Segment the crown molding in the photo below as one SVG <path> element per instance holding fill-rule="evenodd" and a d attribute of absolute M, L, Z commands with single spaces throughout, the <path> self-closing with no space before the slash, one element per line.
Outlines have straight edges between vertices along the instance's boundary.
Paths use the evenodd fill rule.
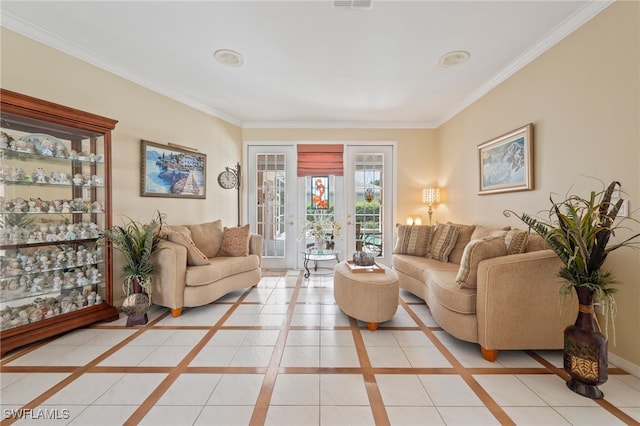
<path fill-rule="evenodd" d="M 537 43 L 529 49 L 521 54 L 509 64 L 499 73 L 476 90 L 455 107 L 444 114 L 441 120 L 437 123 L 437 127 L 443 124 L 472 104 L 534 60 L 594 17 L 616 1 L 614 0 L 590 0 L 582 7 L 576 11 L 564 21 L 552 30 Z"/>
<path fill-rule="evenodd" d="M 284 129 L 288 128 L 293 129 L 431 129 L 437 127 L 435 123 L 419 122 L 389 122 L 349 121 L 246 121 L 242 123 L 242 128 L 247 129 L 256 129 L 260 128 L 271 129 Z"/>
<path fill-rule="evenodd" d="M 122 78 L 188 106 L 240 127 L 242 120 L 213 108 L 203 103 L 169 88 L 157 84 L 142 76 L 128 72 L 118 64 L 113 62 L 49 32 L 41 28 L 28 23 L 13 15 L 0 10 L 0 21 L 2 26 L 22 35 L 63 52 L 71 56 L 114 74 Z"/>
<path fill-rule="evenodd" d="M 287 128 L 298 129 L 307 128 L 330 129 L 365 129 L 430 129 L 437 128 L 471 105 L 532 61 L 612 4 L 616 0 L 591 0 L 551 31 L 536 44 L 516 58 L 501 71 L 472 93 L 455 107 L 448 111 L 436 122 L 371 122 L 349 121 L 342 122 L 254 121 L 246 121 L 218 110 L 169 88 L 156 84 L 142 76 L 130 73 L 117 64 L 68 41 L 20 19 L 0 9 L 0 19 L 1 25 L 22 35 L 54 48 L 164 96 L 242 128 Z"/>

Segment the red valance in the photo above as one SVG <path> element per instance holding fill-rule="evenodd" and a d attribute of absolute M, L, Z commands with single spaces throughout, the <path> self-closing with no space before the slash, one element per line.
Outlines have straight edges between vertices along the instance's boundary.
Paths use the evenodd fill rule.
<path fill-rule="evenodd" d="M 343 176 L 343 145 L 331 144 L 300 144 L 296 146 L 298 151 L 297 168 L 297 176 L 303 176 L 332 175 L 339 176 Z"/>

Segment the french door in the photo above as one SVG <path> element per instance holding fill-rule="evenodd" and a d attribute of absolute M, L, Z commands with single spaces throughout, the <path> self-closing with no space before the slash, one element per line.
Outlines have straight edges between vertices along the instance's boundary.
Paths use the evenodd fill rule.
<path fill-rule="evenodd" d="M 252 231 L 262 235 L 264 239 L 262 264 L 263 268 L 282 269 L 297 269 L 296 228 L 297 182 L 296 173 L 296 151 L 293 145 L 248 145 L 247 150 L 247 216 Z"/>
<path fill-rule="evenodd" d="M 394 179 L 395 174 L 394 145 L 349 145 L 345 151 L 345 180 L 346 232 L 347 238 L 346 245 L 352 252 L 360 249 L 374 253 L 376 257 L 376 262 L 390 266 L 393 247 L 394 233 L 395 190 Z"/>
<path fill-rule="evenodd" d="M 297 151 L 294 145 L 256 145 L 247 145 L 246 174 L 247 218 L 253 232 L 261 234 L 264 238 L 262 263 L 264 268 L 283 269 L 298 269 L 302 267 L 302 252 L 307 241 L 299 236 L 305 225 L 308 214 L 307 207 L 310 191 L 309 177 L 297 177 L 296 168 Z M 335 240 L 335 249 L 340 251 L 339 260 L 348 259 L 357 248 L 375 252 L 377 262 L 390 265 L 393 240 L 395 177 L 394 145 L 384 145 L 346 145 L 344 153 L 344 176 L 331 176 L 331 197 L 334 201 L 333 219 L 341 223 L 341 236 Z"/>

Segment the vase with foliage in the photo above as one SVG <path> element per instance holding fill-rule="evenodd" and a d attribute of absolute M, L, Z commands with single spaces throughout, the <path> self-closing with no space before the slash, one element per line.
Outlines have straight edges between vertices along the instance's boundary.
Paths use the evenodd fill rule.
<path fill-rule="evenodd" d="M 616 312 L 614 278 L 613 273 L 602 268 L 609 253 L 623 247 L 637 247 L 640 233 L 633 233 L 620 241 L 610 243 L 610 239 L 621 226 L 622 221 L 615 222 L 624 201 L 621 197 L 612 202 L 614 192 L 620 192 L 620 183 L 615 181 L 599 192 L 592 191 L 587 199 L 577 195 L 567 195 L 564 200 L 557 202 L 550 198 L 551 206 L 548 212 L 548 219 L 535 218 L 525 213 L 515 215 L 543 238 L 559 257 L 564 264 L 558 275 L 565 280 L 560 289 L 561 296 L 578 296 L 578 315 L 574 324 L 567 327 L 564 332 L 564 368 L 571 378 L 566 385 L 575 393 L 592 398 L 602 398 L 603 394 L 597 386 L 607 381 L 607 334 L 609 320 L 613 321 Z M 595 300 L 605 307 L 605 334 L 602 334 L 593 308 Z M 514 211 L 506 210 L 505 215 L 509 216 Z M 635 219 L 625 218 L 637 223 Z"/>
<path fill-rule="evenodd" d="M 148 223 L 141 223 L 128 217 L 124 225 L 114 226 L 111 230 L 103 230 L 102 237 L 110 241 L 114 248 L 123 254 L 125 262 L 122 270 L 123 280 L 123 290 L 125 297 L 122 308 L 123 312 L 128 315 L 127 326 L 144 325 L 148 321 L 147 312 L 151 304 L 151 277 L 155 266 L 151 261 L 153 255 L 159 251 L 160 234 L 163 223 L 164 215 L 157 211 L 155 218 Z"/>

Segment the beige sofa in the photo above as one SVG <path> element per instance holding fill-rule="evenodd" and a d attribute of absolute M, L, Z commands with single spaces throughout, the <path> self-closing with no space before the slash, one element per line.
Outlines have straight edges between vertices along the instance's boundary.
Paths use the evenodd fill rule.
<path fill-rule="evenodd" d="M 257 285 L 261 277 L 261 257 L 263 241 L 262 236 L 250 233 L 248 224 L 242 227 L 223 228 L 221 222 L 217 220 L 209 223 L 191 225 L 163 226 L 159 252 L 152 257 L 155 268 L 152 278 L 152 302 L 157 305 L 168 307 L 174 317 L 180 316 L 184 307 L 195 307 L 210 303 L 233 291 Z"/>
<path fill-rule="evenodd" d="M 558 307 L 558 291 L 562 281 L 557 274 L 563 264 L 540 236 L 523 231 L 447 223 L 435 228 L 401 225 L 398 230 L 398 237 L 393 256 L 393 268 L 398 273 L 400 287 L 425 300 L 435 321 L 448 333 L 464 341 L 479 343 L 484 358 L 493 362 L 496 358 L 499 350 L 531 350 L 558 349 L 563 347 L 563 330 L 570 323 L 564 318 L 575 318 L 575 315 L 564 315 Z M 575 312 L 577 306 L 568 308 Z"/>

